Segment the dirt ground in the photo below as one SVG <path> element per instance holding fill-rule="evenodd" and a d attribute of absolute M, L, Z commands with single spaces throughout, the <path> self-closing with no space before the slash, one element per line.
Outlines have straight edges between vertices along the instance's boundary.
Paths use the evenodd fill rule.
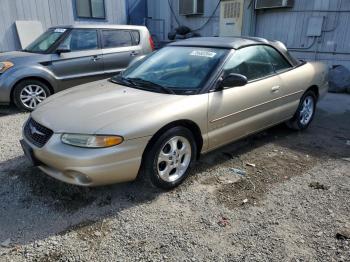
<path fill-rule="evenodd" d="M 227 261 L 350 261 L 350 95 L 329 94 L 319 105 L 316 117 L 309 129 L 303 132 L 294 132 L 281 125 L 230 145 L 203 156 L 197 164 L 190 177 L 182 186 L 168 193 L 149 188 L 139 182 L 88 189 L 67 185 L 49 178 L 37 169 L 29 166 L 22 153 L 18 141 L 21 135 L 21 127 L 28 115 L 5 107 L 0 109 L 0 261 Z"/>

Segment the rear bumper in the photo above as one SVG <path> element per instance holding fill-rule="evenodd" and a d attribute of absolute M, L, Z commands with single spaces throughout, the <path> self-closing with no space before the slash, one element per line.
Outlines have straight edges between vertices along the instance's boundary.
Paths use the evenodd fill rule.
<path fill-rule="evenodd" d="M 319 99 L 322 99 L 327 93 L 329 88 L 329 84 L 327 81 L 324 85 L 319 88 Z"/>
<path fill-rule="evenodd" d="M 148 137 L 125 141 L 120 145 L 114 147 L 101 149 L 91 149 L 75 147 L 63 144 L 60 138 L 60 134 L 54 134 L 43 148 L 38 148 L 32 144 L 24 137 L 25 142 L 33 149 L 33 153 L 35 157 L 39 162 L 39 168 L 45 173 L 54 178 L 70 184 L 82 186 L 97 186 L 125 182 L 135 180 L 139 171 L 141 165 L 142 155 L 150 138 Z"/>

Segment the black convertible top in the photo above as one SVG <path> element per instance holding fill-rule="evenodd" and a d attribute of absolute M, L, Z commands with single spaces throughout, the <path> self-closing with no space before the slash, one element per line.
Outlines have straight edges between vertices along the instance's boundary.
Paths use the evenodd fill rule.
<path fill-rule="evenodd" d="M 246 46 L 258 44 L 269 44 L 269 41 L 265 39 L 261 38 L 253 37 L 199 37 L 195 38 L 192 38 L 181 41 L 174 42 L 169 45 L 176 46 L 192 46 L 211 47 L 231 49 L 238 49 L 243 47 Z"/>
<path fill-rule="evenodd" d="M 256 45 L 268 45 L 273 47 L 279 51 L 293 66 L 298 66 L 301 62 L 291 56 L 287 49 L 283 43 L 278 41 L 270 41 L 266 39 L 262 38 L 254 37 L 198 37 L 196 38 L 192 38 L 171 43 L 169 46 L 190 46 L 203 47 L 214 48 L 235 49 L 239 49 L 247 46 Z"/>

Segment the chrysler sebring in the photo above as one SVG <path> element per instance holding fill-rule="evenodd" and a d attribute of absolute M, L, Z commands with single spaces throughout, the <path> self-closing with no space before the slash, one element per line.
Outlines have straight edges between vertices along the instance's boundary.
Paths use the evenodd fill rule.
<path fill-rule="evenodd" d="M 282 43 L 258 38 L 197 38 L 174 43 L 136 62 L 120 74 L 110 79 L 83 85 L 57 94 L 47 99 L 33 112 L 23 128 L 22 147 L 28 159 L 48 175 L 65 182 L 83 186 L 94 186 L 135 180 L 140 175 L 158 187 L 169 189 L 179 185 L 188 176 L 190 168 L 200 155 L 236 140 L 283 122 L 293 129 L 300 130 L 306 129 L 313 119 L 317 101 L 325 94 L 328 87 L 328 70 L 324 64 L 315 62 L 303 62 L 292 57 Z"/>

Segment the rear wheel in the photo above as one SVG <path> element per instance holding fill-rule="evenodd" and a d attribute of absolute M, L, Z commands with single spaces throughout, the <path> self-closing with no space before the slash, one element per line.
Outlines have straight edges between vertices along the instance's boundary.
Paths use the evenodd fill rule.
<path fill-rule="evenodd" d="M 171 189 L 181 184 L 186 179 L 189 174 L 190 168 L 196 158 L 197 148 L 192 132 L 186 128 L 182 127 L 175 127 L 167 131 L 162 135 L 158 139 L 146 154 L 144 160 L 145 174 L 145 178 L 157 187 L 165 189 Z"/>
<path fill-rule="evenodd" d="M 313 119 L 315 114 L 316 106 L 317 99 L 315 93 L 312 91 L 307 91 L 303 96 L 300 102 L 298 109 L 293 118 L 286 123 L 289 128 L 296 130 L 303 130 L 307 128 L 309 126 Z"/>
<path fill-rule="evenodd" d="M 38 80 L 23 80 L 16 85 L 14 89 L 13 96 L 13 100 L 16 106 L 20 109 L 27 111 L 33 111 L 37 106 L 39 104 L 47 98 L 51 94 L 49 89 L 47 85 L 42 82 Z"/>

